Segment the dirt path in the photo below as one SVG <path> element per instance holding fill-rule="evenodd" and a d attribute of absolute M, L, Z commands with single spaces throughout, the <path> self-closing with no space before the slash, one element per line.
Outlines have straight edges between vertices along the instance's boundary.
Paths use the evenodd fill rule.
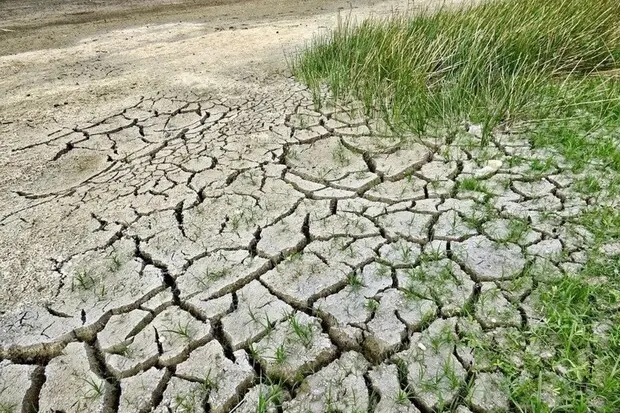
<path fill-rule="evenodd" d="M 380 124 L 347 113 L 352 108 L 315 108 L 308 92 L 289 77 L 285 57 L 326 27 L 336 24 L 336 9 L 346 6 L 354 15 L 385 14 L 407 2 L 327 2 L 277 2 L 269 0 L 216 6 L 160 6 L 155 15 L 142 10 L 124 13 L 109 5 L 107 10 L 84 14 L 80 5 L 24 20 L 28 7 L 8 14 L 0 65 L 0 235 L 0 412 L 24 411 L 185 412 L 253 412 L 266 401 L 286 412 L 364 411 L 389 412 L 437 411 L 447 406 L 460 413 L 509 409 L 499 376 L 483 364 L 489 360 L 456 340 L 457 333 L 494 344 L 495 351 L 525 352 L 525 347 L 511 348 L 510 333 L 539 319 L 532 301 L 540 279 L 580 263 L 579 252 L 585 242 L 584 228 L 557 229 L 567 216 L 578 212 L 586 203 L 569 190 L 573 177 L 535 171 L 509 160 L 518 153 L 546 157 L 515 137 L 502 137 L 489 148 L 481 149 L 475 127 L 453 142 L 390 139 Z M 12 10 L 23 2 L 4 1 L 0 10 Z"/>

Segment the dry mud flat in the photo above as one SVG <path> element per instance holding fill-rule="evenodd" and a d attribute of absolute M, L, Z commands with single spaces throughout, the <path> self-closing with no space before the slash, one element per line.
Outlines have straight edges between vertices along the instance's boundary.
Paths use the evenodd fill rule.
<path fill-rule="evenodd" d="M 0 317 L 0 411 L 129 412 L 257 411 L 314 412 L 429 412 L 448 407 L 459 413 L 508 411 L 509 405 L 501 374 L 496 372 L 487 353 L 474 350 L 468 343 L 485 342 L 499 352 L 514 354 L 515 363 L 527 354 L 542 352 L 536 343 L 514 342 L 515 332 L 541 322 L 535 299 L 554 276 L 581 266 L 591 235 L 583 228 L 569 221 L 588 205 L 570 186 L 578 178 L 560 169 L 541 172 L 514 160 L 521 156 L 545 159 L 549 153 L 530 148 L 528 142 L 509 135 L 496 136 L 491 147 L 481 148 L 476 126 L 448 140 L 395 139 L 381 124 L 353 114 L 352 107 L 315 107 L 308 91 L 285 74 L 233 79 L 211 94 L 179 88 L 175 95 L 120 96 L 105 104 L 106 115 L 75 117 L 28 129 L 15 113 L 5 121 L 7 163 L 27 160 L 38 165 L 39 174 L 25 182 L 6 180 L 0 216 L 3 285 L 7 285 Z"/>

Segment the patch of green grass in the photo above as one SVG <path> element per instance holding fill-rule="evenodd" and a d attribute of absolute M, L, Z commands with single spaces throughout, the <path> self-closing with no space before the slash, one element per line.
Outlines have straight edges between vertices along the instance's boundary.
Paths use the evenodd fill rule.
<path fill-rule="evenodd" d="M 522 411 L 551 412 L 541 383 L 554 385 L 556 404 L 563 407 L 555 410 L 560 411 L 583 412 L 591 411 L 610 412 L 620 411 L 620 315 L 617 310 L 620 303 L 620 256 L 601 258 L 589 262 L 578 276 L 567 276 L 552 282 L 543 289 L 538 304 L 538 309 L 545 317 L 545 322 L 533 328 L 531 332 L 530 342 L 537 342 L 542 348 L 551 350 L 552 357 L 544 362 L 536 358 L 529 360 L 526 370 L 528 374 L 513 382 L 513 400 Z"/>
<path fill-rule="evenodd" d="M 600 163 L 600 167 L 609 168 L 616 172 L 620 172 L 620 151 L 618 144 L 617 132 L 620 125 L 620 120 L 614 117 L 599 120 L 598 124 L 592 124 L 579 120 L 541 122 L 529 131 L 530 141 L 534 147 L 555 147 L 568 160 L 574 170 L 578 171 L 591 162 Z M 615 79 L 612 85 L 604 86 L 614 88 L 613 92 L 619 97 L 620 89 Z M 603 110 L 593 108 L 594 112 Z M 602 116 L 610 117 L 603 112 Z"/>
<path fill-rule="evenodd" d="M 462 336 L 461 341 L 471 347 L 477 361 L 501 371 L 507 379 L 506 384 L 515 412 L 601 412 L 610 413 L 620 411 L 620 314 L 617 310 L 620 304 L 620 255 L 609 257 L 593 257 L 578 274 L 567 274 L 540 285 L 535 299 L 531 301 L 534 313 L 543 322 L 536 322 L 526 328 L 512 331 L 509 338 L 498 341 L 487 333 L 483 332 Z M 529 346 L 532 351 L 522 351 Z"/>
<path fill-rule="evenodd" d="M 459 188 L 463 190 L 480 192 L 484 193 L 489 192 L 485 185 L 482 181 L 473 177 L 465 177 L 460 183 Z"/>
<path fill-rule="evenodd" d="M 589 175 L 584 178 L 579 180 L 574 183 L 573 188 L 577 191 L 586 195 L 593 194 L 600 192 L 602 188 L 599 179 L 592 175 Z"/>
<path fill-rule="evenodd" d="M 587 211 L 580 216 L 577 221 L 594 235 L 595 245 L 610 240 L 616 240 L 620 239 L 620 208 L 609 206 L 600 206 Z"/>
<path fill-rule="evenodd" d="M 393 16 L 384 20 L 371 19 L 355 25 L 348 21 L 341 22 L 336 30 L 318 39 L 293 62 L 293 73 L 318 95 L 325 84 L 336 99 L 355 99 L 363 104 L 367 114 L 381 116 L 394 129 L 422 134 L 453 129 L 464 121 L 481 125 L 484 141 L 497 125 L 534 124 L 538 131 L 532 142 L 538 146 L 550 144 L 559 148 L 569 158 L 582 160 L 596 157 L 615 168 L 620 167 L 620 154 L 611 133 L 620 125 L 620 82 L 616 71 L 620 54 L 620 3 L 614 0 L 589 1 L 585 0 L 500 0 L 467 5 L 457 8 L 441 7 L 437 10 L 427 10 L 413 16 Z"/>

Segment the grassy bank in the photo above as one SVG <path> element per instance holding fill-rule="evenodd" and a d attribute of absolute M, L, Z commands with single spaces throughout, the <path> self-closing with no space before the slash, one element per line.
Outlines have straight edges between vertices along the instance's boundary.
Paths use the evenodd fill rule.
<path fill-rule="evenodd" d="M 620 3 L 613 0 L 590 2 L 586 0 L 518 0 L 487 2 L 481 5 L 423 12 L 412 17 L 393 17 L 382 20 L 369 20 L 357 25 L 344 21 L 334 32 L 317 40 L 294 64 L 295 75 L 315 90 L 326 84 L 336 98 L 351 97 L 361 101 L 369 112 L 379 112 L 395 128 L 425 134 L 456 127 L 464 121 L 481 124 L 486 137 L 497 125 L 534 124 L 547 123 L 549 128 L 557 127 L 550 121 L 571 119 L 571 127 L 589 134 L 614 129 L 620 122 L 620 77 L 617 71 L 620 54 Z M 597 157 L 603 151 L 603 159 L 620 171 L 620 158 L 606 150 L 610 139 L 596 135 L 602 149 L 591 148 Z"/>
<path fill-rule="evenodd" d="M 522 412 L 620 412 L 620 255 L 600 254 L 599 246 L 620 240 L 620 214 L 618 206 L 620 183 L 620 2 L 613 0 L 515 0 L 487 2 L 456 8 L 447 8 L 380 20 L 374 19 L 359 23 L 343 22 L 331 33 L 318 39 L 293 62 L 293 73 L 312 89 L 320 103 L 326 86 L 332 99 L 361 102 L 368 115 L 381 117 L 397 132 L 423 136 L 446 137 L 462 129 L 465 123 L 482 125 L 482 145 L 487 144 L 499 130 L 508 130 L 527 137 L 533 148 L 548 147 L 561 154 L 576 172 L 587 170 L 589 175 L 573 187 L 576 191 L 594 196 L 602 191 L 599 176 L 604 175 L 611 183 L 605 190 L 612 203 L 592 208 L 574 220 L 595 235 L 588 251 L 589 260 L 578 273 L 568 272 L 546 284 L 536 301 L 544 322 L 521 330 L 518 340 L 525 343 L 537 343 L 551 354 L 544 359 L 538 353 L 516 364 L 509 354 L 494 351 L 493 346 L 480 343 L 480 350 L 493 354 L 495 366 L 507 377 L 513 411 Z"/>

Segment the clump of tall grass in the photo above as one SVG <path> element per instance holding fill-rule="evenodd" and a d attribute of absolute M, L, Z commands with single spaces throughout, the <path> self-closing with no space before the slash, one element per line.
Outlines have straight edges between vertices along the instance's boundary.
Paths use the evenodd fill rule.
<path fill-rule="evenodd" d="M 620 115 L 620 83 L 617 76 L 608 75 L 620 65 L 620 3 L 616 0 L 498 0 L 454 8 L 444 7 L 409 16 L 393 16 L 383 20 L 371 19 L 356 25 L 349 21 L 341 22 L 335 31 L 318 39 L 298 57 L 293 66 L 294 74 L 316 91 L 326 84 L 335 98 L 352 98 L 361 101 L 369 112 L 379 111 L 394 128 L 403 128 L 420 134 L 466 121 L 482 124 L 485 134 L 500 124 L 522 121 L 577 118 L 586 112 L 600 120 Z"/>

